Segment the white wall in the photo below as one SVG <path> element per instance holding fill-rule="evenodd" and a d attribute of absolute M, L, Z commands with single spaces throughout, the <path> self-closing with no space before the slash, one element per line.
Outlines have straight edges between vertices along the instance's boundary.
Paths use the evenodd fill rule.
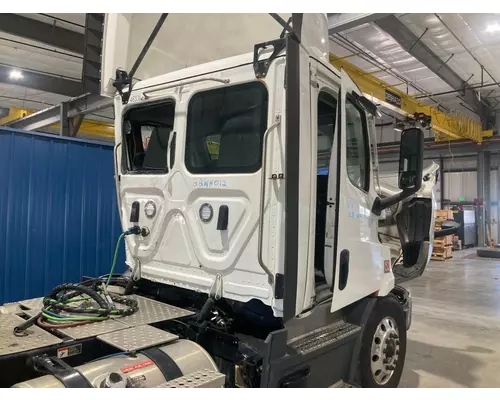
<path fill-rule="evenodd" d="M 139 80 L 211 61 L 253 52 L 255 44 L 278 38 L 283 28 L 268 14 L 176 14 L 170 13 L 151 46 L 135 76 Z M 103 54 L 102 78 L 103 90 L 115 76 L 117 66 L 129 71 L 150 35 L 161 14 L 135 13 L 133 14 L 106 14 Z M 279 14 L 285 21 L 290 14 Z"/>

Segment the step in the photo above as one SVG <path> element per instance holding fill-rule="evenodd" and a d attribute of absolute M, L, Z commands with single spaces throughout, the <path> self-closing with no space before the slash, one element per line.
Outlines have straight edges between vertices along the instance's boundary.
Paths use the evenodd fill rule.
<path fill-rule="evenodd" d="M 352 385 L 343 381 L 344 380 L 341 380 L 336 383 L 333 385 L 329 387 L 332 388 L 354 388 L 356 387 Z"/>
<path fill-rule="evenodd" d="M 195 372 L 172 380 L 160 385 L 156 386 L 156 388 L 220 388 L 224 386 L 225 380 L 225 375 L 219 372 L 207 369 L 203 369 Z"/>
<path fill-rule="evenodd" d="M 360 331 L 360 327 L 356 325 L 350 324 L 344 321 L 341 321 L 318 329 L 305 335 L 300 336 L 290 341 L 288 345 L 300 353 L 305 354 L 343 339 L 351 335 Z"/>

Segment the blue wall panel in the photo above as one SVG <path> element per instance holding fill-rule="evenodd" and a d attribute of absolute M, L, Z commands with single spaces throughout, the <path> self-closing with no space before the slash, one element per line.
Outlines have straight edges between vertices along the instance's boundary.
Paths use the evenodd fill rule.
<path fill-rule="evenodd" d="M 0 304 L 27 298 L 43 296 L 60 283 L 79 282 L 83 275 L 97 276 L 109 272 L 116 241 L 121 231 L 113 174 L 113 147 L 109 145 L 50 135 L 36 134 L 0 127 Z M 124 250 L 122 245 L 116 273 L 124 270 Z"/>

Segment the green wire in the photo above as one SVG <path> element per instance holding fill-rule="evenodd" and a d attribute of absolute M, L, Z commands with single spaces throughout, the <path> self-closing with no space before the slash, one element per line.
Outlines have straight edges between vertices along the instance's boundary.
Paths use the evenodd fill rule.
<path fill-rule="evenodd" d="M 115 250 L 111 268 L 107 281 L 105 286 L 108 287 L 109 284 L 115 268 L 118 254 L 119 250 L 120 243 L 123 238 L 126 234 L 124 231 L 118 238 Z"/>
<path fill-rule="evenodd" d="M 69 317 L 65 316 L 57 317 L 52 316 L 45 313 L 42 313 L 45 318 L 49 320 L 60 322 L 72 321 L 76 322 L 85 321 L 103 321 L 109 319 L 109 316 L 101 317 L 92 317 L 88 316 L 82 317 Z M 108 278 L 106 282 L 105 287 L 107 288 L 110 282 L 114 272 L 116 264 L 119 251 L 120 243 L 126 234 L 124 231 L 119 237 L 117 241 L 111 267 Z M 90 297 L 85 296 L 81 297 L 77 297 L 67 300 L 64 304 L 71 303 L 90 299 Z M 120 312 L 117 310 L 113 310 L 110 314 L 117 314 Z M 58 302 L 55 300 L 51 299 L 50 302 Z M 50 311 L 50 306 L 46 308 Z M 92 307 L 88 307 L 87 309 L 92 309 Z"/>
<path fill-rule="evenodd" d="M 46 319 L 60 322 L 69 321 L 101 321 L 106 320 L 110 317 L 62 317 L 60 318 L 54 317 L 45 313 L 43 313 L 43 315 Z"/>

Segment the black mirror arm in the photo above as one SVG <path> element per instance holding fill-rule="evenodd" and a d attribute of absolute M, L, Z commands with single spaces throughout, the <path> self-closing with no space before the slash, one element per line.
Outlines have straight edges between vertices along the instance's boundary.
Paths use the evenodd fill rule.
<path fill-rule="evenodd" d="M 437 239 L 445 236 L 454 235 L 458 233 L 459 229 L 458 227 L 456 228 L 452 227 L 454 228 L 449 228 L 443 229 L 434 233 L 434 238 Z"/>
<path fill-rule="evenodd" d="M 417 185 L 410 189 L 406 189 L 394 195 L 383 198 L 377 197 L 374 201 L 371 212 L 379 217 L 382 211 L 382 210 L 386 209 L 396 204 L 417 192 L 421 187 L 421 181 Z"/>

